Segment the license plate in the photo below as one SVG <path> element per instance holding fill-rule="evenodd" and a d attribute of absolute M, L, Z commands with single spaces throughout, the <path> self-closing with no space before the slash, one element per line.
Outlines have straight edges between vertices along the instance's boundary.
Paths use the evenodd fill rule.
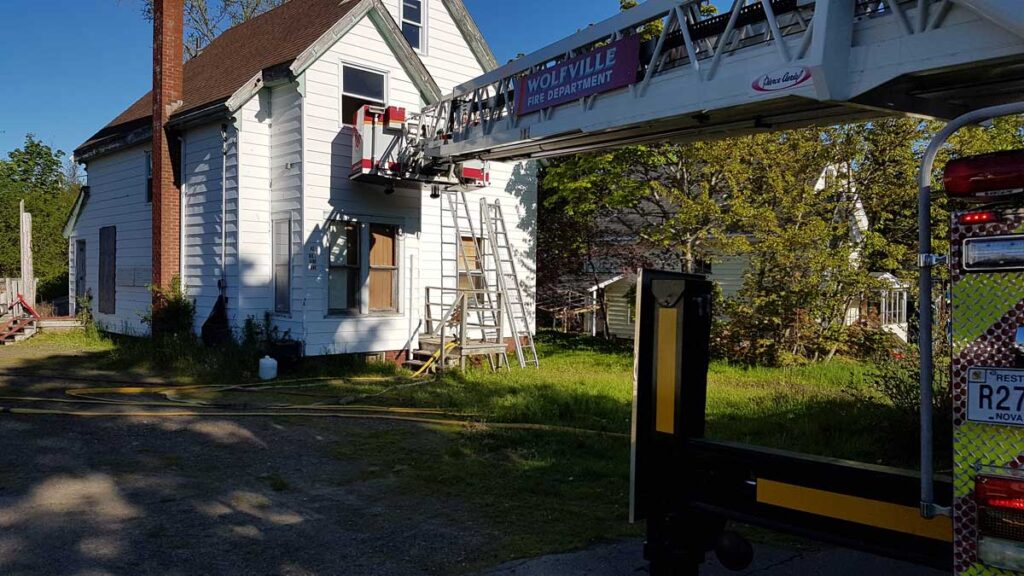
<path fill-rule="evenodd" d="M 970 368 L 968 375 L 968 420 L 975 422 L 1017 426 L 1024 426 L 1024 370 L 985 368 Z"/>

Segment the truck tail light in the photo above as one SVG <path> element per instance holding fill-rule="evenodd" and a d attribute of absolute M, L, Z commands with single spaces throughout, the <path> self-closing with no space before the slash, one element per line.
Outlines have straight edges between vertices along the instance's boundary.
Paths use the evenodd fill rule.
<path fill-rule="evenodd" d="M 959 218 L 959 223 L 965 225 L 970 225 L 990 223 L 997 220 L 997 216 L 996 212 L 986 211 L 984 212 L 969 212 L 962 214 Z"/>
<path fill-rule="evenodd" d="M 980 474 L 976 477 L 975 488 L 975 498 L 978 508 L 979 543 L 978 552 L 981 561 L 988 566 L 1017 571 L 1024 571 L 1024 476 L 1020 476 L 1017 472 L 1008 470 L 1003 474 Z"/>
<path fill-rule="evenodd" d="M 1008 195 L 1024 192 L 1024 149 L 987 154 L 952 160 L 947 164 L 944 175 L 944 189 L 953 197 L 972 199 L 979 201 L 992 201 Z"/>

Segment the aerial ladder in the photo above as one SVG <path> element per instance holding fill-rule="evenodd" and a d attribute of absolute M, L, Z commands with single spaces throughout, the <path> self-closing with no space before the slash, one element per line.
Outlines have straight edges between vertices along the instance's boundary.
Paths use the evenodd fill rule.
<path fill-rule="evenodd" d="M 711 316 L 710 285 L 701 277 L 644 270 L 638 282 L 638 329 L 633 428 L 631 517 L 648 522 L 645 552 L 655 575 L 697 574 L 707 552 L 714 549 L 726 565 L 739 568 L 748 560 L 748 546 L 724 528 L 728 519 L 758 524 L 973 575 L 1024 573 L 1024 379 L 1024 277 L 1024 223 L 1018 194 L 1024 189 L 1024 156 L 981 160 L 946 180 L 999 205 L 993 210 L 958 209 L 954 216 L 954 251 L 949 261 L 931 253 L 929 234 L 931 161 L 951 130 L 1003 114 L 1023 113 L 1024 65 L 1024 2 L 1017 0 L 735 0 L 721 14 L 707 15 L 700 0 L 651 0 L 464 83 L 420 111 L 380 114 L 403 118 L 380 132 L 356 134 L 357 159 L 352 178 L 449 188 L 487 185 L 487 162 L 545 158 L 652 142 L 687 142 L 898 115 L 954 120 L 930 149 L 922 173 L 922 294 L 931 293 L 931 269 L 949 264 L 955 284 L 953 334 L 979 328 L 962 313 L 974 306 L 984 314 L 994 297 L 1009 304 L 1007 315 L 964 348 L 976 354 L 957 361 L 955 472 L 947 477 L 933 473 L 931 446 L 931 339 L 921 338 L 922 369 L 921 470 L 917 473 L 712 441 L 704 438 L 708 334 Z M 931 300 L 921 297 L 921 334 L 930 334 Z M 1020 377 L 1017 388 L 1000 383 Z M 996 285 L 992 295 L 977 290 Z"/>

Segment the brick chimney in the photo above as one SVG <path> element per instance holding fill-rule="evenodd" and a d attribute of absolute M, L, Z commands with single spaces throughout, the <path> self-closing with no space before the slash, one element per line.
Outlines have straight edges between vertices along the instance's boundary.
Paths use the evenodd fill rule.
<path fill-rule="evenodd" d="M 177 143 L 168 132 L 167 123 L 172 113 L 181 103 L 183 96 L 183 0 L 153 0 L 154 42 L 153 54 L 152 121 L 152 269 L 154 286 L 168 288 L 180 271 L 180 190 L 175 178 L 175 167 Z"/>

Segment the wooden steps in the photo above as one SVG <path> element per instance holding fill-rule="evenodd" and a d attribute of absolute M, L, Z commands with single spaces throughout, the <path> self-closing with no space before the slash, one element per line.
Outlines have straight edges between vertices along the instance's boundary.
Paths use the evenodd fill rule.
<path fill-rule="evenodd" d="M 15 318 L 0 326 L 0 344 L 6 345 L 12 343 L 21 341 L 34 335 L 37 330 L 37 319 L 33 317 L 21 317 Z"/>
<path fill-rule="evenodd" d="M 6 345 L 24 340 L 34 335 L 38 330 L 41 317 L 20 293 L 16 299 L 7 307 L 4 317 L 8 319 L 0 323 L 0 345 Z"/>

